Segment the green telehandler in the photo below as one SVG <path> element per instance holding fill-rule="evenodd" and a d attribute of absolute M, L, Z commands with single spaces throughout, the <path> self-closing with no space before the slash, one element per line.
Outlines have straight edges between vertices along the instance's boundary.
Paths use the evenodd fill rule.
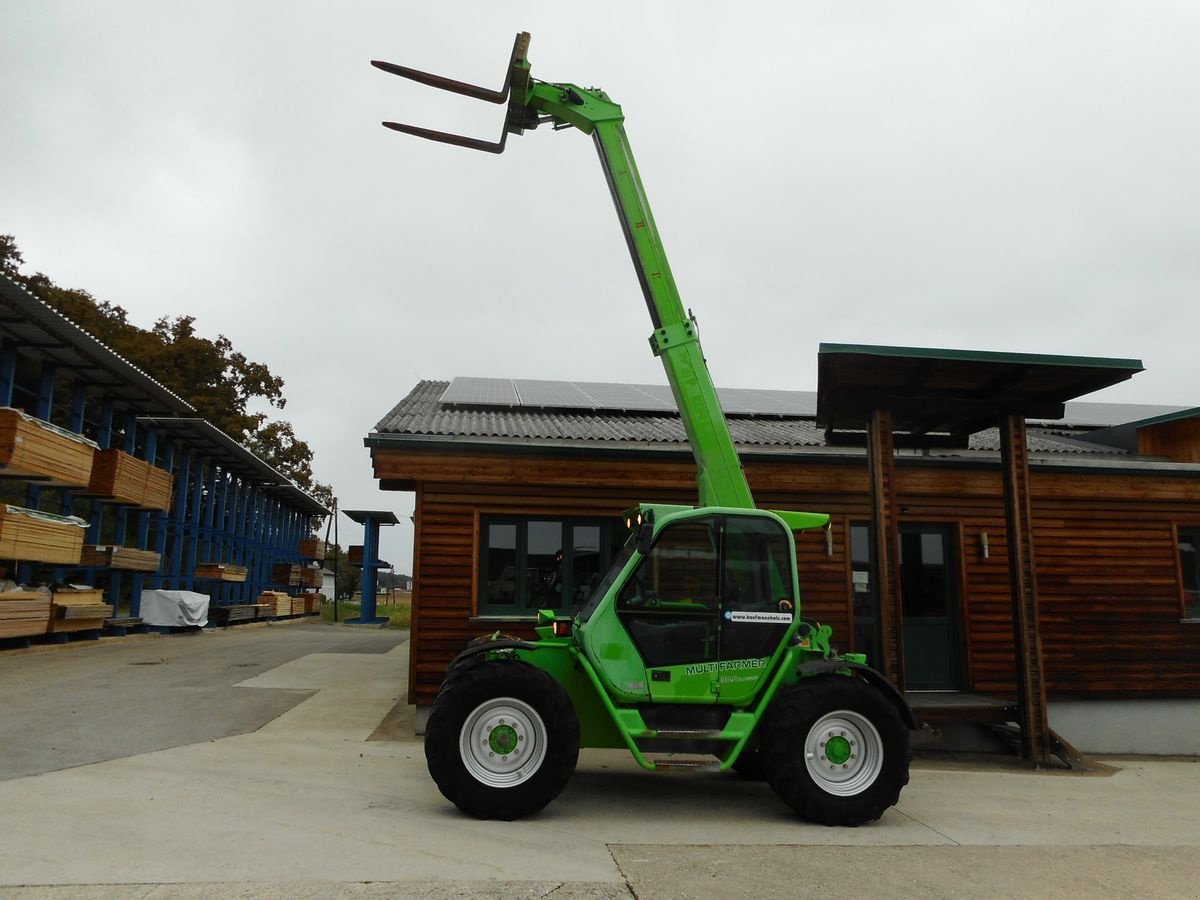
<path fill-rule="evenodd" d="M 644 769 L 712 768 L 763 777 L 782 800 L 807 820 L 851 827 L 880 817 L 908 782 L 909 732 L 917 723 L 902 695 L 858 653 L 838 654 L 831 645 L 831 628 L 802 620 L 793 532 L 828 526 L 827 515 L 756 508 L 703 355 L 695 319 L 684 311 L 630 151 L 620 107 L 599 89 L 533 80 L 527 58 L 529 33 L 518 33 L 501 90 L 492 90 L 376 60 L 376 68 L 441 89 L 508 107 L 503 132 L 494 142 L 388 121 L 385 126 L 411 135 L 496 154 L 504 150 L 507 137 L 546 124 L 591 134 L 613 197 L 653 325 L 650 348 L 662 361 L 697 464 L 698 505 L 644 504 L 626 512 L 629 539 L 583 607 L 570 613 L 539 611 L 535 641 L 494 635 L 476 640 L 452 662 L 427 720 L 425 746 L 429 772 L 446 799 L 478 818 L 511 820 L 539 811 L 563 790 L 576 765 L 580 747 L 626 748 Z"/>

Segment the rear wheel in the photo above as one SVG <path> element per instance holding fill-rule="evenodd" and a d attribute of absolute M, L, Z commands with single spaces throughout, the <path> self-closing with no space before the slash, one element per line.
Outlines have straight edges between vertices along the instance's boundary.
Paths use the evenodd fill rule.
<path fill-rule="evenodd" d="M 828 825 L 853 826 L 879 818 L 885 810 L 897 802 L 900 791 L 908 783 L 909 735 L 896 707 L 874 687 L 848 676 L 808 680 L 785 690 L 775 701 L 764 737 L 766 778 L 779 797 L 804 818 Z"/>
<path fill-rule="evenodd" d="M 426 728 L 425 750 L 429 771 L 442 794 L 462 810 L 478 818 L 511 820 L 539 811 L 563 790 L 576 765 L 579 746 L 579 725 L 570 701 L 562 687 L 544 672 L 524 662 L 510 660 L 482 662 L 459 671 L 444 686 L 434 704 Z"/>

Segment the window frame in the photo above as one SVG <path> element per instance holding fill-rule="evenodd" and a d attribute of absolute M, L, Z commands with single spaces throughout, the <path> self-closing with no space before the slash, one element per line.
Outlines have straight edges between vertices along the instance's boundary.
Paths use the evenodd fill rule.
<path fill-rule="evenodd" d="M 598 516 L 564 516 L 558 513 L 524 513 L 480 512 L 477 518 L 476 560 L 473 575 L 474 581 L 472 622 L 536 622 L 538 608 L 552 608 L 560 612 L 570 611 L 574 606 L 569 600 L 574 591 L 575 553 L 575 528 L 599 528 L 599 540 L 597 549 L 599 572 L 602 577 L 621 545 L 617 530 L 623 525 L 618 518 Z M 562 590 L 563 604 L 557 607 L 531 606 L 527 581 L 529 566 L 528 554 L 529 524 L 536 522 L 554 522 L 563 529 Z M 511 525 L 516 527 L 515 550 L 515 597 L 512 606 L 491 605 L 487 598 L 488 575 L 487 570 L 490 528 L 494 525 Z"/>
<path fill-rule="evenodd" d="M 1176 565 L 1180 623 L 1200 624 L 1200 590 L 1193 592 L 1187 590 L 1181 546 L 1186 536 L 1190 536 L 1197 552 L 1196 575 L 1197 583 L 1200 587 L 1200 523 L 1183 522 L 1185 523 L 1173 523 L 1172 527 L 1175 565 Z M 1196 596 L 1190 598 L 1191 593 Z M 1189 604 L 1189 599 L 1194 600 Z"/>

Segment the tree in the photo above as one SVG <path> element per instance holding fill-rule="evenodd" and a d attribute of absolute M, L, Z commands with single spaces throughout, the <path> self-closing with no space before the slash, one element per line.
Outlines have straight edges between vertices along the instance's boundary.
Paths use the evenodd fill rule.
<path fill-rule="evenodd" d="M 295 435 L 290 422 L 270 420 L 266 413 L 248 411 L 252 401 L 264 400 L 274 409 L 284 409 L 283 380 L 273 375 L 265 364 L 249 360 L 223 334 L 212 340 L 198 335 L 193 315 L 160 318 L 149 331 L 130 323 L 126 309 L 97 299 L 85 291 L 58 287 L 45 274 L 22 275 L 19 268 L 25 262 L 13 235 L 0 235 L 0 272 L 18 283 L 130 362 L 139 367 L 197 410 L 197 414 L 228 434 L 327 506 L 332 506 L 333 488 L 314 480 L 311 464 L 314 456 L 309 446 Z"/>

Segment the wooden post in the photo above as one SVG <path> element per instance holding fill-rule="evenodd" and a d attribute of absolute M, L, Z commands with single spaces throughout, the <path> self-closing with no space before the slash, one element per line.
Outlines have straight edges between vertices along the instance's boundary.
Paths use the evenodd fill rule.
<path fill-rule="evenodd" d="M 1026 427 L 1023 416 L 1009 415 L 1003 421 L 1001 427 L 1001 447 L 1010 580 L 1013 610 L 1014 643 L 1023 757 L 1037 766 L 1048 765 L 1050 752 L 1050 742 L 1035 575 Z"/>
<path fill-rule="evenodd" d="M 899 573 L 898 508 L 896 503 L 894 446 L 891 414 L 883 410 L 874 410 L 868 422 L 868 460 L 871 488 L 873 577 L 878 601 L 877 625 L 882 657 L 876 664 L 891 683 L 903 691 L 904 685 L 901 588 Z"/>

